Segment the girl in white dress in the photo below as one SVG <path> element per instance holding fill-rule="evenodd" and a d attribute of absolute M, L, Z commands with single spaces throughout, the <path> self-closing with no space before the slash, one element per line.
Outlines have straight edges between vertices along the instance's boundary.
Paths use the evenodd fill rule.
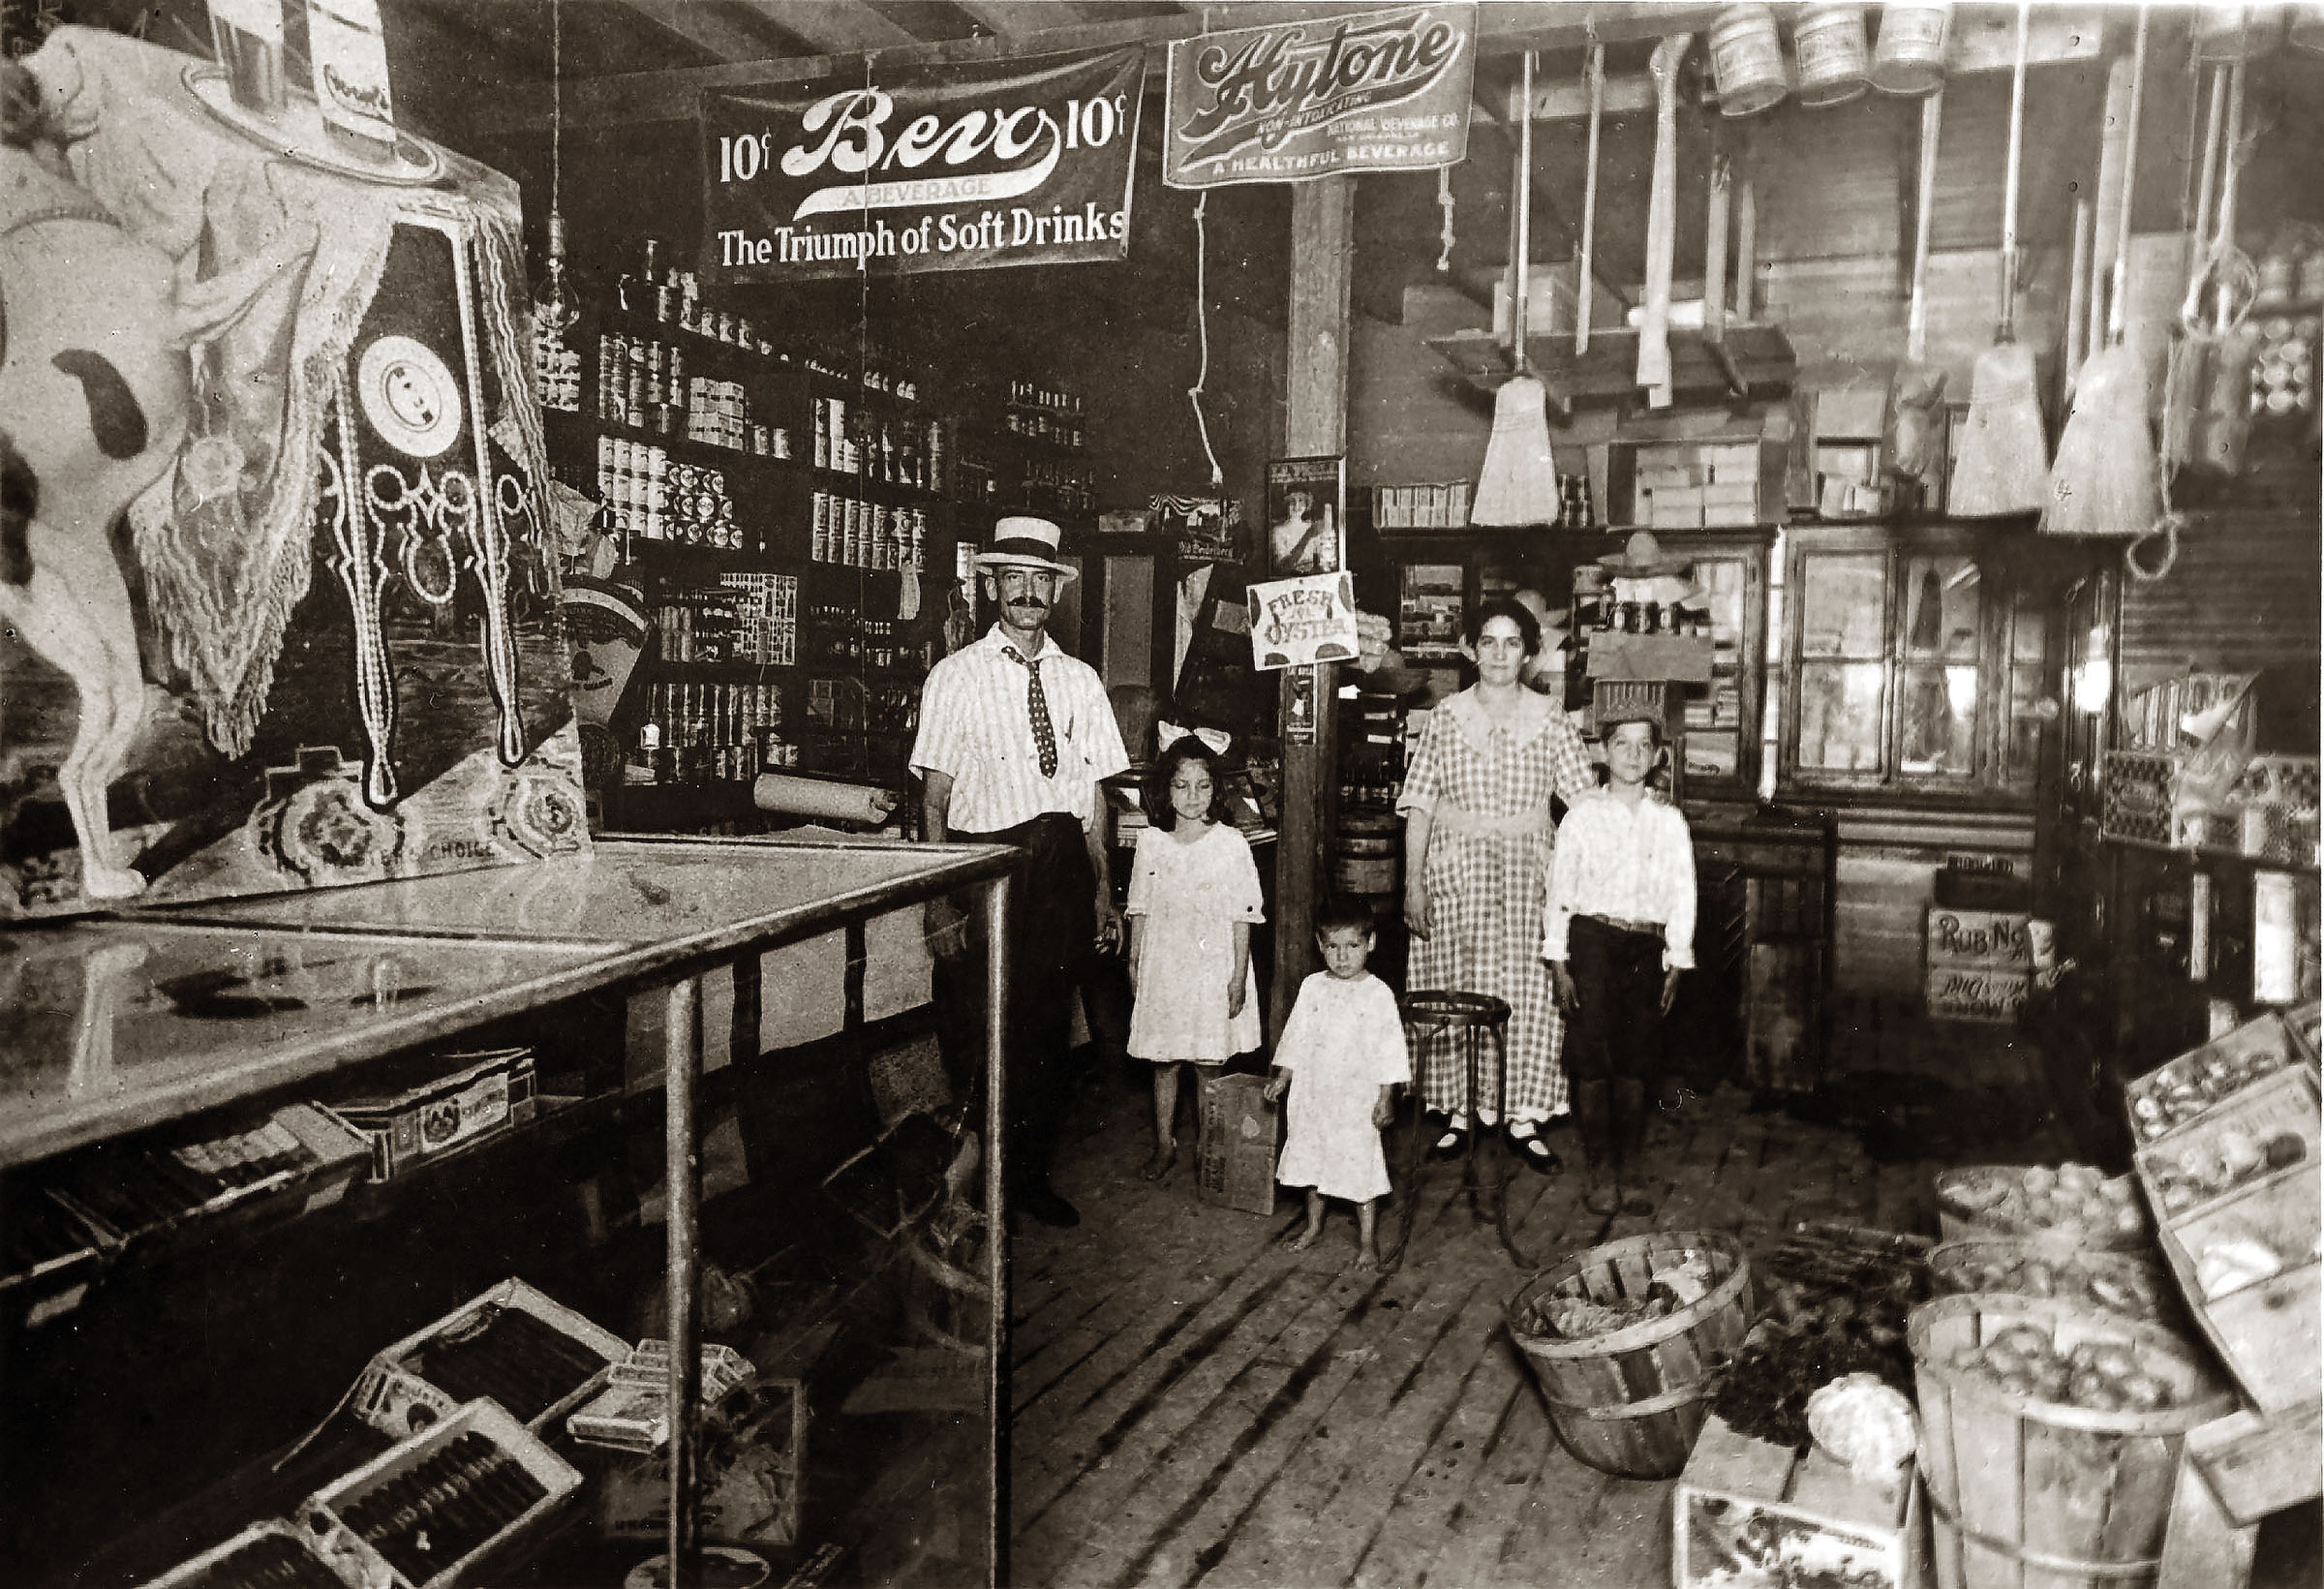
<path fill-rule="evenodd" d="M 1307 1187 L 1305 1229 L 1294 1245 L 1303 1250 L 1319 1238 L 1327 1195 L 1356 1203 L 1359 1228 L 1359 1269 L 1378 1267 L 1375 1221 L 1377 1200 L 1391 1190 L 1380 1134 L 1391 1118 L 1393 1088 L 1411 1080 L 1409 1054 L 1394 993 L 1365 969 L 1375 935 L 1368 911 L 1347 901 L 1330 901 L 1316 912 L 1317 943 L 1327 968 L 1306 978 L 1278 1043 L 1267 1097 L 1272 1101 L 1291 1089 L 1285 1146 L 1276 1177 L 1284 1185 Z"/>
<path fill-rule="evenodd" d="M 1228 818 L 1214 752 L 1200 739 L 1186 735 L 1160 755 L 1146 794 L 1149 825 L 1139 837 L 1125 911 L 1130 928 L 1130 967 L 1135 998 L 1126 1052 L 1154 1063 L 1155 1146 L 1144 1177 L 1157 1179 L 1176 1162 L 1175 1116 L 1182 1064 L 1215 1067 L 1231 1056 L 1259 1048 L 1264 1035 L 1249 951 L 1251 926 L 1263 920 L 1260 881 L 1246 840 Z"/>

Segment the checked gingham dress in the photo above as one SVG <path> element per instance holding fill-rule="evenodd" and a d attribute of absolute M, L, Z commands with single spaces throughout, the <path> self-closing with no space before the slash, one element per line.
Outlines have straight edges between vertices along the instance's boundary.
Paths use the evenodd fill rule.
<path fill-rule="evenodd" d="M 1430 813 L 1433 825 L 1425 865 L 1431 935 L 1410 946 L 1407 989 L 1460 990 L 1498 996 L 1508 1002 L 1509 1111 L 1514 1118 L 1540 1120 L 1567 1113 L 1567 1084 L 1560 1058 L 1563 1029 L 1548 970 L 1540 954 L 1552 840 L 1550 794 L 1569 802 L 1599 785 L 1581 740 L 1566 714 L 1543 696 L 1526 691 L 1509 727 L 1495 726 L 1471 689 L 1454 694 L 1431 713 L 1409 765 L 1396 810 Z M 1416 1043 L 1415 1067 L 1427 1107 L 1447 1114 L 1465 1108 L 1464 1065 L 1451 1039 L 1441 1034 Z M 1496 1094 L 1492 1047 L 1486 1044 L 1480 1068 L 1479 1099 L 1488 1116 Z"/>

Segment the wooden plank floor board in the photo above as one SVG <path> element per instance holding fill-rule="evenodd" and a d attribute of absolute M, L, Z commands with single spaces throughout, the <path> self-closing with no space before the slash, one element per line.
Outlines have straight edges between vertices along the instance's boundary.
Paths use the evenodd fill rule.
<path fill-rule="evenodd" d="M 1351 1270 L 1352 1219 L 1335 1205 L 1321 1245 L 1302 1254 L 1289 1248 L 1302 1214 L 1289 1196 L 1270 1221 L 1204 1207 L 1195 1199 L 1189 1161 L 1158 1184 L 1138 1179 L 1149 1126 L 1126 1088 L 1106 1103 L 1059 1178 L 1086 1216 L 1076 1231 L 1026 1230 L 1015 1300 L 1013 1580 L 1031 1589 L 1290 1589 L 1357 1583 L 1403 1589 L 1509 1585 L 1661 1589 L 1669 1581 L 1669 1482 L 1614 1479 L 1577 1462 L 1557 1438 L 1529 1369 L 1503 1329 L 1504 1301 L 1522 1280 L 1490 1224 L 1472 1219 L 1456 1164 L 1424 1167 L 1412 1244 L 1399 1269 L 1382 1276 Z M 1562 1127 L 1550 1136 L 1572 1172 L 1552 1178 L 1516 1172 L 1507 1189 L 1519 1247 L 1545 1265 L 1598 1240 L 1651 1229 L 1728 1229 L 1762 1256 L 1799 1220 L 1836 1219 L 1934 1233 L 1931 1162 L 1870 1162 L 1853 1133 L 1750 1108 L 1748 1095 L 1730 1085 L 1650 1122 L 1646 1175 L 1656 1213 L 1608 1219 L 1584 1212 L 1578 1145 Z"/>

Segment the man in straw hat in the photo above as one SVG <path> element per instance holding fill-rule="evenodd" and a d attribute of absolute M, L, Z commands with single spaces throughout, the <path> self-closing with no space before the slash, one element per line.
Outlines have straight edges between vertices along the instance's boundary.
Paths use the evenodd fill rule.
<path fill-rule="evenodd" d="M 997 620 L 987 635 L 935 664 L 927 678 L 911 767 L 924 780 L 923 810 L 927 839 L 1004 842 L 1027 852 L 1009 910 L 1008 1164 L 1012 1205 L 1052 1226 L 1076 1225 L 1079 1213 L 1051 1184 L 1052 1160 L 1074 1080 L 1067 1066 L 1073 997 L 1095 952 L 1116 947 L 1122 928 L 1107 876 L 1099 781 L 1129 766 L 1116 720 L 1099 674 L 1048 640 L 1046 629 L 1058 591 L 1076 572 L 1058 560 L 1061 529 L 1049 520 L 1012 515 L 997 520 L 990 545 L 973 559 L 983 592 L 997 604 Z M 955 901 L 938 898 L 926 912 L 940 1001 L 957 1021 L 975 1006 L 980 974 L 964 961 L 970 923 Z"/>

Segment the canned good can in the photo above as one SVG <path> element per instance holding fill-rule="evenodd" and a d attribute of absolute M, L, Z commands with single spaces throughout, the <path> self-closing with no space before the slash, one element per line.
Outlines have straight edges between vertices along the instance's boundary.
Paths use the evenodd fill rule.
<path fill-rule="evenodd" d="M 655 287 L 655 315 L 657 321 L 668 322 L 676 318 L 679 305 L 678 296 L 666 282 Z"/>
<path fill-rule="evenodd" d="M 751 449 L 754 454 L 765 456 L 773 453 L 773 433 L 770 427 L 763 423 L 753 423 L 750 427 Z"/>

